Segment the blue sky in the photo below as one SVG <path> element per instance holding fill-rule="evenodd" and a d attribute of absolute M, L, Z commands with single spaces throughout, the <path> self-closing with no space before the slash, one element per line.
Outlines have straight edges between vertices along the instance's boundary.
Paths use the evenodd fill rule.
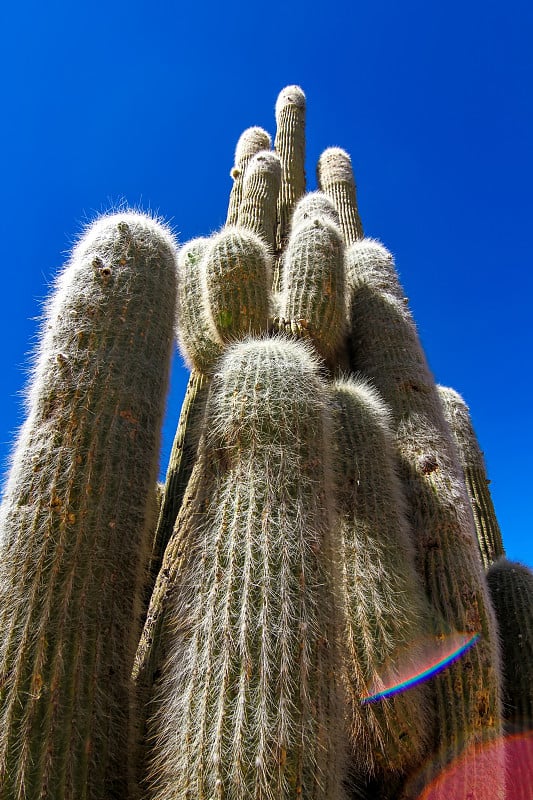
<path fill-rule="evenodd" d="M 382 240 L 394 254 L 436 380 L 457 389 L 467 401 L 487 462 L 493 497 L 509 557 L 533 564 L 531 468 L 532 320 L 531 220 L 533 215 L 532 85 L 533 6 L 528 0 L 449 2 L 374 0 L 329 3 L 275 2 L 255 8 L 237 4 L 121 1 L 4 4 L 0 12 L 3 122 L 0 127 L 2 255 L 0 429 L 0 459 L 4 466 L 13 436 L 22 419 L 20 392 L 25 382 L 27 354 L 35 340 L 40 304 L 83 223 L 122 200 L 157 211 L 173 224 L 181 242 L 217 229 L 225 220 L 235 142 L 246 127 L 259 124 L 274 134 L 274 104 L 281 87 L 300 83 L 308 98 L 307 169 L 309 188 L 315 188 L 315 163 L 324 148 L 337 144 L 350 152 L 356 172 L 360 209 L 366 233 Z M 165 467 L 188 374 L 176 355 L 161 460 Z"/>

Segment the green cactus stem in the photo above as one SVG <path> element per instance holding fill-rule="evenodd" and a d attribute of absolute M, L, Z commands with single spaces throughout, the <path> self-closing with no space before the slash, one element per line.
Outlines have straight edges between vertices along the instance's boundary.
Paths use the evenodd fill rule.
<path fill-rule="evenodd" d="M 473 516 L 451 432 L 443 416 L 442 405 L 396 275 L 392 256 L 378 242 L 363 240 L 350 245 L 346 254 L 347 280 L 350 287 L 350 343 L 352 368 L 371 380 L 391 409 L 399 453 L 400 471 L 408 505 L 408 517 L 412 525 L 418 569 L 433 610 L 435 633 L 444 637 L 454 634 L 479 634 L 479 640 L 457 661 L 432 679 L 436 697 L 438 726 L 435 732 L 435 748 L 439 747 L 430 769 L 438 771 L 467 748 L 473 746 L 473 751 L 501 735 L 499 656 L 495 621 L 487 591 L 477 544 Z M 475 797 L 481 790 L 480 781 L 491 786 L 495 798 L 502 795 L 502 765 L 494 758 L 492 772 L 479 774 L 467 764 L 462 772 L 462 784 L 457 793 L 457 800 L 466 800 L 470 792 Z"/>
<path fill-rule="evenodd" d="M 152 796 L 158 800 L 198 797 L 269 800 L 342 797 L 342 713 L 335 683 L 340 664 L 336 648 L 337 630 L 333 589 L 336 560 L 332 557 L 333 487 L 329 454 L 331 422 L 327 391 L 319 377 L 315 358 L 303 343 L 273 338 L 237 343 L 228 350 L 213 378 L 206 413 L 206 434 L 202 441 L 193 479 L 197 492 L 179 519 L 179 565 L 166 592 L 161 657 L 165 669 L 155 698 L 150 740 L 155 742 L 151 760 Z"/>
<path fill-rule="evenodd" d="M 84 235 L 59 278 L 48 306 L 28 400 L 28 416 L 18 439 L 0 513 L 0 792 L 1 800 L 104 800 L 135 797 L 134 775 L 138 736 L 130 675 L 139 634 L 142 595 L 152 535 L 150 527 L 157 473 L 160 436 L 171 354 L 176 294 L 175 244 L 171 233 L 152 218 L 132 212 L 100 218 Z"/>
<path fill-rule="evenodd" d="M 317 178 L 320 189 L 331 198 L 339 214 L 341 227 L 346 245 L 349 245 L 358 240 L 364 238 L 363 229 L 357 206 L 356 188 L 350 156 L 340 148 L 329 148 L 321 154 L 317 167 Z"/>
<path fill-rule="evenodd" d="M 344 246 L 340 229 L 331 219 L 334 209 L 330 206 L 330 214 L 315 213 L 316 197 L 311 194 L 309 202 L 307 196 L 300 200 L 295 213 L 298 224 L 292 228 L 284 257 L 280 301 L 280 317 L 285 323 L 285 329 L 297 335 L 310 337 L 320 354 L 329 362 L 333 362 L 336 354 L 344 340 L 346 329 L 346 312 L 344 264 Z"/>
<path fill-rule="evenodd" d="M 505 555 L 501 532 L 490 493 L 484 458 L 473 427 L 468 407 L 462 397 L 451 388 L 439 386 L 438 390 L 443 406 L 444 414 L 451 428 L 458 449 L 459 457 L 464 473 L 468 492 L 473 512 L 480 554 L 486 569 L 496 560 Z"/>
<path fill-rule="evenodd" d="M 242 133 L 236 146 L 234 166 L 231 171 L 231 176 L 233 179 L 233 184 L 230 196 L 227 216 L 226 225 L 233 226 L 237 224 L 238 216 L 242 198 L 243 183 L 247 166 L 252 157 L 258 152 L 270 149 L 272 144 L 270 135 L 263 129 L 259 127 L 250 127 Z"/>
<path fill-rule="evenodd" d="M 252 231 L 261 237 L 268 247 L 269 253 L 273 255 L 276 247 L 277 211 L 277 200 L 279 192 L 281 179 L 281 166 L 279 158 L 275 153 L 268 151 L 262 151 L 254 156 L 250 161 L 247 168 L 242 189 L 242 199 L 239 209 L 237 225 Z"/>
<path fill-rule="evenodd" d="M 430 641 L 429 612 L 415 564 L 415 557 L 402 486 L 396 472 L 396 445 L 389 424 L 390 413 L 376 391 L 363 380 L 338 380 L 332 388 L 336 412 L 336 470 L 338 477 L 338 500 L 341 511 L 342 585 L 346 662 L 346 680 L 351 709 L 352 771 L 363 781 L 378 776 L 390 783 L 391 775 L 405 776 L 423 760 L 428 751 L 434 722 L 428 686 L 423 684 L 374 702 L 364 703 L 364 699 L 413 675 L 424 663 L 424 653 Z"/>
<path fill-rule="evenodd" d="M 203 301 L 207 311 L 207 321 L 213 337 L 222 345 L 230 341 L 249 335 L 260 335 L 267 332 L 271 308 L 270 301 L 271 261 L 265 244 L 259 236 L 242 228 L 225 228 L 213 237 L 205 251 L 200 265 L 204 289 Z"/>
<path fill-rule="evenodd" d="M 278 212 L 277 251 L 279 256 L 284 249 L 289 232 L 291 216 L 296 203 L 305 193 L 306 187 L 305 164 L 305 126 L 306 98 L 301 88 L 297 86 L 288 86 L 281 91 L 276 102 L 275 114 L 277 126 L 274 147 L 280 158 L 282 171 L 281 184 L 278 202 Z M 279 290 L 281 279 L 280 273 L 281 265 L 278 257 L 273 286 L 275 292 Z"/>
<path fill-rule="evenodd" d="M 187 242 L 178 252 L 178 272 L 179 276 L 178 293 L 178 307 L 176 336 L 181 353 L 189 368 L 205 375 L 210 374 L 223 350 L 222 345 L 211 322 L 205 296 L 205 274 L 202 269 L 202 257 L 210 245 L 210 238 L 198 238 Z"/>

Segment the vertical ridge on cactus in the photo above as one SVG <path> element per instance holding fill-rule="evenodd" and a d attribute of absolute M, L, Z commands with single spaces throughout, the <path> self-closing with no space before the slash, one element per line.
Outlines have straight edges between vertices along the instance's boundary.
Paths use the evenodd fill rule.
<path fill-rule="evenodd" d="M 206 430 L 195 469 L 204 476 L 190 510 L 188 530 L 182 529 L 181 565 L 174 584 L 167 593 L 165 664 L 150 737 L 156 744 L 152 755 L 153 797 L 161 800 L 192 795 L 234 798 L 342 798 L 342 735 L 335 678 L 338 670 L 332 576 L 332 481 L 328 447 L 331 425 L 326 392 L 317 373 L 316 362 L 303 343 L 272 339 L 235 344 L 225 354 L 213 379 L 206 414 Z"/>
<path fill-rule="evenodd" d="M 480 633 L 479 641 L 460 660 L 432 679 L 437 703 L 438 727 L 435 731 L 435 746 L 441 748 L 431 769 L 443 769 L 449 761 L 469 747 L 478 747 L 501 736 L 499 656 L 496 626 L 479 557 L 472 513 L 450 430 L 444 418 L 439 397 L 399 284 L 390 254 L 376 242 L 363 240 L 350 245 L 346 256 L 348 283 L 351 288 L 350 329 L 351 366 L 373 382 L 391 409 L 399 453 L 400 471 L 408 504 L 408 516 L 412 526 L 417 556 L 417 565 L 433 610 L 435 633 L 444 636 L 454 633 Z M 501 797 L 504 768 L 494 759 L 492 775 L 478 775 L 472 765 L 465 766 L 457 800 L 466 800 L 468 793 L 480 791 L 480 782 L 492 781 L 494 797 Z"/>
<path fill-rule="evenodd" d="M 176 289 L 175 246 L 170 232 L 149 217 L 131 212 L 99 219 L 85 234 L 56 283 L 56 290 L 46 310 L 43 333 L 28 399 L 28 414 L 16 447 L 0 513 L 0 631 L 0 798 L 7 800 L 40 798 L 129 798 L 134 796 L 133 775 L 137 732 L 130 675 L 139 631 L 142 592 L 152 532 L 148 527 L 157 475 L 159 439 L 169 372 Z"/>
<path fill-rule="evenodd" d="M 465 478 L 474 518 L 480 554 L 486 569 L 498 559 L 505 555 L 501 532 L 490 493 L 483 453 L 480 448 L 471 420 L 468 407 L 462 397 L 451 388 L 439 386 L 438 390 L 443 406 L 444 413 L 454 436 Z"/>

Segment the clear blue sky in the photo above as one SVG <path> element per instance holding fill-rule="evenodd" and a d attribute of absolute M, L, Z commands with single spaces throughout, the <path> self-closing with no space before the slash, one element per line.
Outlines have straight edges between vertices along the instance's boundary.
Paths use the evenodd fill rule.
<path fill-rule="evenodd" d="M 494 500 L 509 557 L 533 564 L 531 461 L 532 451 L 532 292 L 531 236 L 533 169 L 533 6 L 530 0 L 429 2 L 425 0 L 350 0 L 332 3 L 294 2 L 262 4 L 115 1 L 45 2 L 5 3 L 0 14 L 3 121 L 1 127 L 2 235 L 0 458 L 3 465 L 21 418 L 20 394 L 42 299 L 84 222 L 122 199 L 157 211 L 174 225 L 181 241 L 213 231 L 224 223 L 235 143 L 244 128 L 259 124 L 274 134 L 274 103 L 279 90 L 288 84 L 300 83 L 308 98 L 307 174 L 310 188 L 315 188 L 315 164 L 322 150 L 334 144 L 349 150 L 356 170 L 360 208 L 366 233 L 381 239 L 393 252 L 436 380 L 457 389 L 468 402 L 488 466 Z M 176 356 L 161 463 L 166 464 L 187 375 Z"/>

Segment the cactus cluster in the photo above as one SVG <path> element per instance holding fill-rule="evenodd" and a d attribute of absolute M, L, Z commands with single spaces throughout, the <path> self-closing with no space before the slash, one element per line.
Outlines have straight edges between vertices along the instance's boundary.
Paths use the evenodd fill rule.
<path fill-rule="evenodd" d="M 506 560 L 481 455 L 464 400 L 452 390 L 435 385 L 389 251 L 363 235 L 350 156 L 338 147 L 324 151 L 317 166 L 318 191 L 305 191 L 305 94 L 291 85 L 278 96 L 275 139 L 258 127 L 247 129 L 237 144 L 226 223 L 220 231 L 180 246 L 163 223 L 135 211 L 103 217 L 87 230 L 58 279 L 47 309 L 27 400 L 28 415 L 16 443 L 0 513 L 0 800 L 349 800 L 525 800 L 533 782 L 533 572 Z M 173 338 L 191 371 L 164 485 L 157 487 L 158 450 Z M 450 657 L 439 671 L 428 668 L 444 653 Z M 455 660 L 447 644 L 467 642 Z M 521 743 L 518 767 L 510 744 Z"/>

